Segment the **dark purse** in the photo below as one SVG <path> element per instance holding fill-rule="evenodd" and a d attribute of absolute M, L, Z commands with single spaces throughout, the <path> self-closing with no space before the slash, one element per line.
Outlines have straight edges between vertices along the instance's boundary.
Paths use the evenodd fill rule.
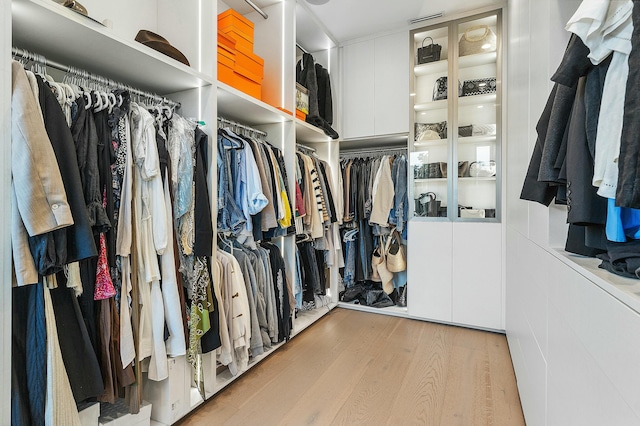
<path fill-rule="evenodd" d="M 421 64 L 438 61 L 440 60 L 441 54 L 442 46 L 434 43 L 433 39 L 430 37 L 426 37 L 422 42 L 422 47 L 418 48 L 417 53 L 417 63 Z M 431 44 L 427 46 L 424 46 L 424 42 L 428 39 L 431 39 Z"/>
<path fill-rule="evenodd" d="M 462 96 L 469 96 L 485 94 L 492 93 L 496 93 L 496 78 L 485 78 L 483 79 L 467 80 L 463 82 L 462 89 Z"/>

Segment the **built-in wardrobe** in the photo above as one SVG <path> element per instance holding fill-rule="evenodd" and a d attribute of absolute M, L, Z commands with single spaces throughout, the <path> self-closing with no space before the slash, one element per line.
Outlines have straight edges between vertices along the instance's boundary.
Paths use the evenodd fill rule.
<path fill-rule="evenodd" d="M 206 174 L 212 217 L 216 218 L 217 183 L 216 140 L 218 128 L 230 123 L 237 130 L 242 128 L 260 135 L 283 154 L 288 187 L 295 188 L 297 158 L 296 151 L 305 151 L 325 162 L 332 182 L 337 172 L 332 166 L 338 151 L 338 142 L 322 130 L 295 117 L 296 61 L 300 49 L 309 52 L 329 70 L 333 93 L 338 93 L 340 86 L 337 44 L 324 35 L 305 7 L 288 0 L 257 10 L 243 1 L 209 2 L 191 0 L 180 4 L 163 0 L 149 0 L 137 3 L 85 1 L 90 18 L 49 0 L 18 0 L 1 2 L 2 20 L 0 50 L 6 58 L 11 58 L 13 46 L 42 56 L 52 64 L 46 71 L 62 79 L 68 66 L 101 76 L 129 89 L 158 95 L 158 99 L 166 98 L 168 104 L 180 103 L 179 114 L 197 123 L 209 139 L 204 151 L 208 161 Z M 292 329 L 290 335 L 260 355 L 252 357 L 246 367 L 235 373 L 218 362 L 214 353 L 202 354 L 199 361 L 202 374 L 194 378 L 194 371 L 185 356 L 169 357 L 168 362 L 168 378 L 161 381 L 150 380 L 145 372 L 142 381 L 143 403 L 134 414 L 120 401 L 116 404 L 84 404 L 80 413 L 82 424 L 172 424 L 239 377 L 261 360 L 329 311 L 336 303 L 336 271 L 329 267 L 324 276 L 324 298 L 312 309 L 298 310 L 291 318 Z M 217 80 L 216 41 L 217 16 L 231 7 L 255 25 L 254 53 L 265 60 L 261 99 L 257 99 Z M 9 424 L 11 411 L 11 288 L 7 284 L 2 291 L 0 315 L 2 351 L 0 424 Z M 293 283 L 297 279 L 296 236 L 293 232 L 269 240 L 284 260 L 286 275 L 284 281 Z M 189 60 L 190 65 L 183 64 L 134 40 L 138 31 L 144 29 L 162 35 Z M 4 113 L 0 117 L 3 140 L 11 141 L 11 68 L 7 59 L 0 73 L 0 91 Z M 11 239 L 7 226 L 2 248 L 4 282 L 11 283 Z M 11 157 L 5 154 L 1 190 L 10 200 Z M 11 205 L 7 203 L 0 214 L 7 224 L 11 219 Z M 214 219 L 214 242 L 218 238 Z M 39 57 L 38 62 L 46 67 L 45 60 Z M 335 116 L 340 113 L 336 101 Z M 295 197 L 290 203 L 295 210 Z M 327 225 L 329 233 L 334 225 Z"/>
<path fill-rule="evenodd" d="M 494 6 L 459 14 L 427 20 L 411 26 L 406 30 L 371 36 L 343 43 L 343 138 L 340 143 L 341 155 L 369 157 L 398 154 L 397 149 L 404 146 L 407 159 L 408 224 L 405 239 L 407 259 L 406 305 L 377 308 L 342 300 L 338 303 L 342 307 L 498 331 L 505 329 L 504 310 L 505 285 L 502 275 L 504 222 L 503 218 L 504 164 L 501 160 L 508 146 L 504 138 L 506 86 L 504 79 L 505 61 L 503 10 Z M 427 50 L 435 54 L 425 60 Z"/>

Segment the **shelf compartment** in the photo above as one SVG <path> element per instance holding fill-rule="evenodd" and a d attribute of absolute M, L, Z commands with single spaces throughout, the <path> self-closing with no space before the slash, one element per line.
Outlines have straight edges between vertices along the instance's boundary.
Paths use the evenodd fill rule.
<path fill-rule="evenodd" d="M 474 144 L 492 142 L 496 142 L 496 135 L 492 135 L 490 136 L 483 136 L 461 137 L 458 138 L 458 144 Z M 447 145 L 448 141 L 447 139 L 435 139 L 433 140 L 420 141 L 416 141 L 412 144 L 417 147 L 442 146 Z"/>
<path fill-rule="evenodd" d="M 456 179 L 459 181 L 467 182 L 490 181 L 496 181 L 496 176 L 490 177 L 460 177 Z M 449 178 L 433 178 L 429 179 L 413 179 L 416 183 L 439 182 L 446 182 Z"/>
<path fill-rule="evenodd" d="M 207 74 L 200 72 L 133 40 L 128 40 L 114 35 L 110 29 L 69 9 L 49 0 L 14 0 L 12 4 L 12 17 L 13 45 L 44 56 L 66 65 L 70 65 L 132 86 L 139 89 L 163 95 L 213 84 L 213 79 Z M 57 28 L 65 31 L 46 31 L 45 28 Z M 103 52 L 118 52 L 116 58 Z"/>
<path fill-rule="evenodd" d="M 325 134 L 323 130 L 316 127 L 297 118 L 295 118 L 296 134 L 296 139 L 298 142 L 309 143 L 315 143 L 330 142 L 333 140 Z"/>
<path fill-rule="evenodd" d="M 417 65 L 414 68 L 414 76 L 419 77 L 431 74 L 439 74 L 446 73 L 448 69 L 448 62 L 447 58 L 442 60 L 428 63 Z"/>
<path fill-rule="evenodd" d="M 447 99 L 442 100 L 433 101 L 417 104 L 414 105 L 414 110 L 417 112 L 437 110 L 446 110 L 448 107 Z"/>
<path fill-rule="evenodd" d="M 465 56 L 460 57 L 458 60 L 458 65 L 459 69 L 469 68 L 484 65 L 495 64 L 497 60 L 497 51 L 492 51 L 494 52 L 483 53 Z"/>
<path fill-rule="evenodd" d="M 218 88 L 217 95 L 218 115 L 228 119 L 244 123 L 250 126 L 278 123 L 285 122 L 293 120 L 293 116 L 246 94 L 222 82 L 217 83 Z"/>
<path fill-rule="evenodd" d="M 471 106 L 491 104 L 495 104 L 497 98 L 496 93 L 490 93 L 488 94 L 478 95 L 459 97 L 458 104 L 459 108 Z"/>

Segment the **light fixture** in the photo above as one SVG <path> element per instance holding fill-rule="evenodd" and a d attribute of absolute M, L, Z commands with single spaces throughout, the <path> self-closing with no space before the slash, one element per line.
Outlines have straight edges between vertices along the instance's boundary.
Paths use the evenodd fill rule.
<path fill-rule="evenodd" d="M 329 0 L 305 0 L 309 3 L 315 5 L 321 5 L 325 4 L 329 2 Z"/>
<path fill-rule="evenodd" d="M 433 14 L 413 19 L 409 20 L 409 24 L 414 24 L 428 20 L 439 18 L 443 16 L 444 16 L 444 11 L 442 11 Z M 306 0 L 309 1 L 311 0 Z"/>

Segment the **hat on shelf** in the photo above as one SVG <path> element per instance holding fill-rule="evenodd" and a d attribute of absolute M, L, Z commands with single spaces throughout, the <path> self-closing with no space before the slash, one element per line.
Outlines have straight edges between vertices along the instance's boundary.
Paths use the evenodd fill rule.
<path fill-rule="evenodd" d="M 173 46 L 163 37 L 157 34 L 147 30 L 141 30 L 136 34 L 135 40 L 149 47 L 174 59 L 188 66 L 190 66 L 189 62 L 185 56 L 177 49 Z"/>

